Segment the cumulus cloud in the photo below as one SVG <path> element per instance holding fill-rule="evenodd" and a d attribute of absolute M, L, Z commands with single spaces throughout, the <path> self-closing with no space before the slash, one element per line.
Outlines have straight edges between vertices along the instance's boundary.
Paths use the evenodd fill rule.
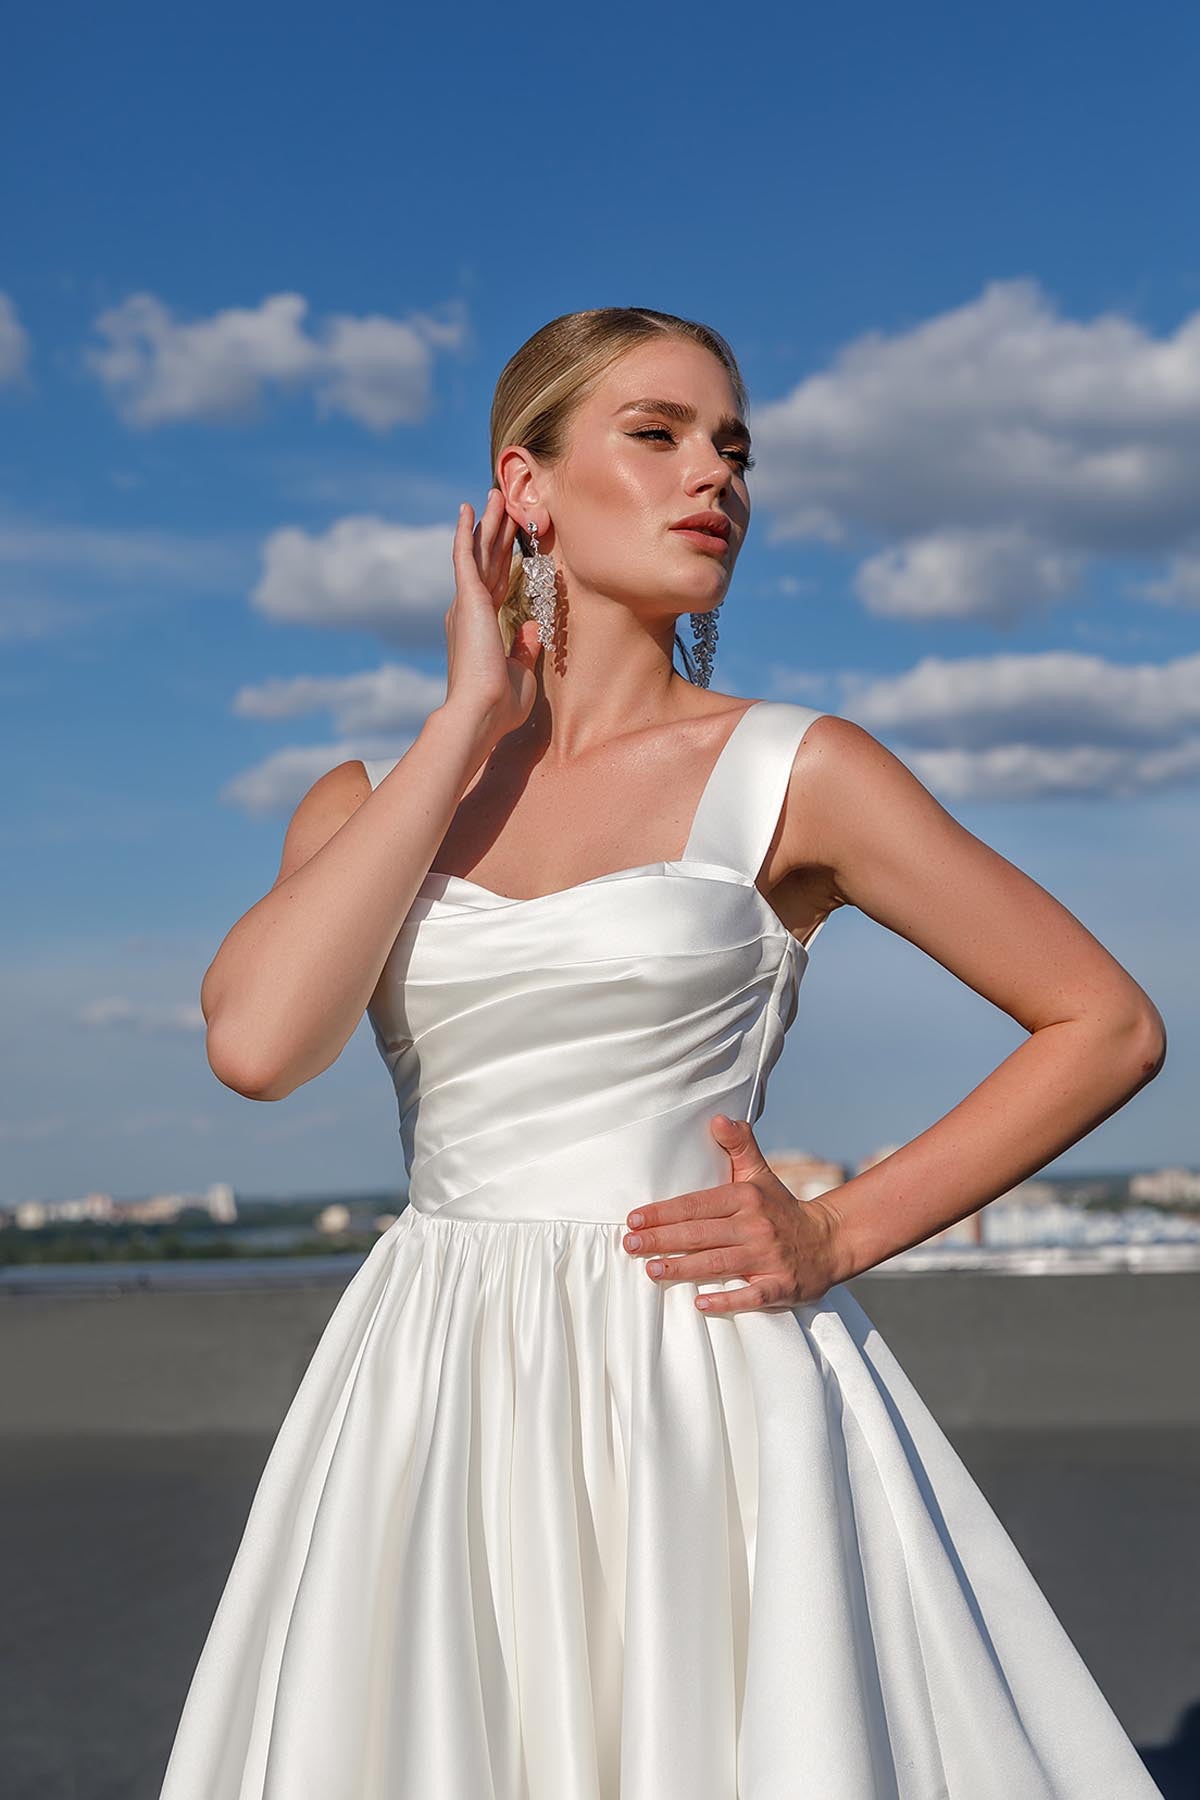
<path fill-rule="evenodd" d="M 932 656 L 897 674 L 876 677 L 848 671 L 840 677 L 840 698 L 829 709 L 853 720 L 887 744 L 946 805 L 967 801 L 1034 801 L 1044 798 L 1119 798 L 1196 784 L 1200 777 L 1200 653 L 1161 663 L 1122 664 L 1073 650 L 951 658 Z M 409 748 L 430 710 L 444 700 L 444 680 L 395 664 L 346 676 L 302 676 L 245 686 L 235 698 L 234 711 L 247 718 L 288 719 L 328 711 L 340 736 L 331 743 L 283 747 L 228 783 L 221 798 L 253 816 L 289 814 L 315 780 L 345 760 L 396 759 Z M 801 692 L 817 707 L 831 677 L 774 668 L 771 679 L 777 692 Z"/>
<path fill-rule="evenodd" d="M 1014 622 L 1036 604 L 1056 600 L 1076 585 L 1082 559 L 1037 543 L 1021 525 L 975 530 L 955 528 L 929 532 L 869 557 L 859 567 L 852 585 L 873 614 L 918 620 L 989 618 L 995 623 Z"/>
<path fill-rule="evenodd" d="M 265 719 L 293 718 L 327 710 L 341 733 L 402 732 L 420 724 L 445 698 L 445 681 L 397 664 L 385 664 L 380 667 L 344 676 L 306 676 L 279 678 L 245 686 L 236 693 L 232 709 L 238 716 Z"/>
<path fill-rule="evenodd" d="M 1052 796 L 1121 797 L 1193 783 L 1200 777 L 1200 654 L 1161 664 L 1115 664 L 1084 653 L 1050 651 L 963 659 L 926 658 L 899 675 L 877 678 L 847 677 L 840 711 L 888 743 L 928 787 L 947 803 L 960 800 L 1024 800 Z"/>
<path fill-rule="evenodd" d="M 180 1003 L 168 1006 L 149 1006 L 122 996 L 107 996 L 88 1003 L 78 1013 L 79 1023 L 92 1028 L 120 1028 L 153 1035 L 188 1035 L 205 1032 L 205 1022 L 199 1003 Z"/>
<path fill-rule="evenodd" d="M 859 554 L 864 539 L 879 545 L 861 564 L 855 585 L 869 610 L 895 617 L 967 617 L 1005 623 L 1074 589 L 1091 557 L 1179 557 L 1171 597 L 1184 604 L 1200 604 L 1194 572 L 1200 537 L 1194 498 L 1200 478 L 1200 312 L 1163 338 L 1112 312 L 1084 322 L 1063 319 L 1034 280 L 991 282 L 974 301 L 897 333 L 870 332 L 843 348 L 828 371 L 806 378 L 785 397 L 754 409 L 753 427 L 759 463 L 754 495 L 772 514 L 770 541 L 815 540 Z"/>
<path fill-rule="evenodd" d="M 127 424 L 145 428 L 181 421 L 244 420 L 259 413 L 266 388 L 312 389 L 319 416 L 343 414 L 377 433 L 424 418 L 429 411 L 434 357 L 438 351 L 462 348 L 468 334 L 461 308 L 449 307 L 443 319 L 417 312 L 404 317 L 333 315 L 315 332 L 306 327 L 307 300 L 295 292 L 268 296 L 256 308 L 232 307 L 199 321 L 181 322 L 157 296 L 142 291 L 98 315 L 93 328 L 103 342 L 84 351 L 84 362 L 106 389 Z"/>
<path fill-rule="evenodd" d="M 398 758 L 409 748 L 416 734 L 414 730 L 403 742 L 388 738 L 351 740 L 333 744 L 284 747 L 228 781 L 220 793 L 222 800 L 252 816 L 266 817 L 290 813 L 310 787 L 323 775 L 344 761 Z"/>
<path fill-rule="evenodd" d="M 21 323 L 14 303 L 5 292 L 0 291 L 0 385 L 16 384 L 26 377 L 31 356 L 31 341 L 28 333 Z"/>
<path fill-rule="evenodd" d="M 300 676 L 244 686 L 236 695 L 232 708 L 239 716 L 273 720 L 290 719 L 321 711 L 328 713 L 340 737 L 332 743 L 283 747 L 232 779 L 221 794 L 224 801 L 252 815 L 267 816 L 290 813 L 317 779 L 345 760 L 397 759 L 410 747 L 428 714 L 445 700 L 445 680 L 398 664 L 388 664 L 346 676 Z"/>
<path fill-rule="evenodd" d="M 250 595 L 254 606 L 276 622 L 372 631 L 410 647 L 435 647 L 444 644 L 444 616 L 454 592 L 452 554 L 454 527 L 447 525 L 410 526 L 390 522 L 370 514 L 339 518 L 325 533 L 313 534 L 294 526 L 272 532 L 263 548 L 263 574 Z"/>

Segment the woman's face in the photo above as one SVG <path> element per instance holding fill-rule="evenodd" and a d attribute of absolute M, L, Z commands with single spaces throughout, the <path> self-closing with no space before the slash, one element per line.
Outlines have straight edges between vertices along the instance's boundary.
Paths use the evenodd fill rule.
<path fill-rule="evenodd" d="M 573 416 L 565 458 L 550 468 L 532 467 L 528 481 L 530 505 L 520 524 L 538 516 L 543 550 L 551 550 L 564 575 L 567 596 L 592 593 L 627 604 L 646 617 L 709 610 L 723 600 L 749 523 L 750 505 L 745 469 L 750 442 L 727 371 L 710 351 L 686 339 L 664 336 L 627 352 L 606 374 Z M 686 516 L 705 512 L 717 513 L 729 524 L 727 541 L 709 537 L 697 541 L 674 527 Z M 524 482 L 518 480 L 512 497 L 517 506 L 524 504 Z M 657 401 L 682 409 L 685 416 L 665 414 Z"/>

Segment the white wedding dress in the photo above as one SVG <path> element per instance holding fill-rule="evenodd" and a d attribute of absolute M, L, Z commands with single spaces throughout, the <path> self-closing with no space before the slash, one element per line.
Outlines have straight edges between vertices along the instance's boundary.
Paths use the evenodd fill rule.
<path fill-rule="evenodd" d="M 411 1200 L 348 1283 L 311 1358 L 267 1462 L 175 1736 L 161 1800 L 1149 1800 L 1159 1792 L 1009 1536 L 866 1314 L 844 1286 L 790 1310 L 705 1317 L 693 1281 L 654 1282 L 621 1242 L 631 1207 L 729 1180 L 729 1162 L 708 1131 L 712 1114 L 757 1120 L 809 957 L 755 886 L 812 708 L 758 700 L 740 716 L 710 775 L 682 858 L 619 870 L 538 898 L 510 900 L 456 875 L 427 875 L 389 956 L 371 1022 L 398 1097 Z M 393 765 L 368 764 L 373 785 Z"/>

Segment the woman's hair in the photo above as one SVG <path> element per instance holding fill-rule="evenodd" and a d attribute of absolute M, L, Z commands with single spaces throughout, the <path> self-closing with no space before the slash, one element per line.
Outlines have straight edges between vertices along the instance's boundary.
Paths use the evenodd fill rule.
<path fill-rule="evenodd" d="M 715 330 L 697 322 L 647 308 L 608 307 L 570 313 L 553 319 L 531 336 L 509 360 L 497 381 L 490 417 L 492 480 L 498 482 L 498 458 L 506 445 L 519 444 L 544 463 L 552 465 L 565 454 L 570 425 L 577 410 L 610 368 L 629 350 L 661 335 L 674 335 L 699 344 L 715 355 L 728 372 L 740 410 L 746 411 L 746 388 L 730 344 Z M 533 616 L 525 593 L 520 548 L 531 548 L 520 526 L 507 594 L 498 617 L 507 654 L 520 624 Z M 683 658 L 687 679 L 695 681 L 695 666 L 677 631 L 674 638 Z"/>

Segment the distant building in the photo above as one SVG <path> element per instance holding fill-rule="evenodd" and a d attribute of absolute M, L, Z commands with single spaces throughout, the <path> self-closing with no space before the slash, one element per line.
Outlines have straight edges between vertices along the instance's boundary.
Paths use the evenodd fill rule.
<path fill-rule="evenodd" d="M 942 1228 L 923 1241 L 926 1244 L 945 1242 L 980 1245 L 984 1242 L 984 1228 L 983 1217 L 984 1207 Z"/>
<path fill-rule="evenodd" d="M 855 1173 L 862 1173 L 881 1162 L 896 1151 L 904 1147 L 901 1143 L 887 1144 L 869 1153 L 859 1161 Z"/>
<path fill-rule="evenodd" d="M 846 1179 L 845 1165 L 816 1157 L 807 1151 L 796 1149 L 784 1149 L 765 1153 L 768 1165 L 782 1183 L 800 1199 L 807 1201 L 843 1184 Z"/>
<path fill-rule="evenodd" d="M 324 1207 L 316 1216 L 314 1222 L 315 1228 L 320 1232 L 327 1235 L 338 1235 L 346 1232 L 350 1224 L 350 1212 L 348 1207 L 341 1203 L 333 1203 Z"/>
<path fill-rule="evenodd" d="M 224 1182 L 211 1183 L 205 1195 L 205 1204 L 211 1219 L 216 1223 L 227 1224 L 237 1222 L 237 1207 L 232 1186 Z"/>
<path fill-rule="evenodd" d="M 1129 1179 L 1129 1195 L 1132 1201 L 1171 1205 L 1200 1205 L 1200 1173 L 1184 1168 L 1166 1168 L 1160 1170 L 1136 1174 Z"/>
<path fill-rule="evenodd" d="M 119 1210 L 111 1195 L 106 1193 L 92 1193 L 82 1197 L 57 1202 L 29 1201 L 21 1202 L 13 1210 L 13 1221 L 19 1229 L 38 1230 L 55 1223 L 87 1221 L 110 1223 Z"/>
<path fill-rule="evenodd" d="M 178 1194 L 160 1194 L 138 1201 L 127 1202 L 120 1209 L 120 1216 L 127 1221 L 146 1224 L 171 1223 L 177 1219 L 187 1201 L 185 1196 Z"/>

